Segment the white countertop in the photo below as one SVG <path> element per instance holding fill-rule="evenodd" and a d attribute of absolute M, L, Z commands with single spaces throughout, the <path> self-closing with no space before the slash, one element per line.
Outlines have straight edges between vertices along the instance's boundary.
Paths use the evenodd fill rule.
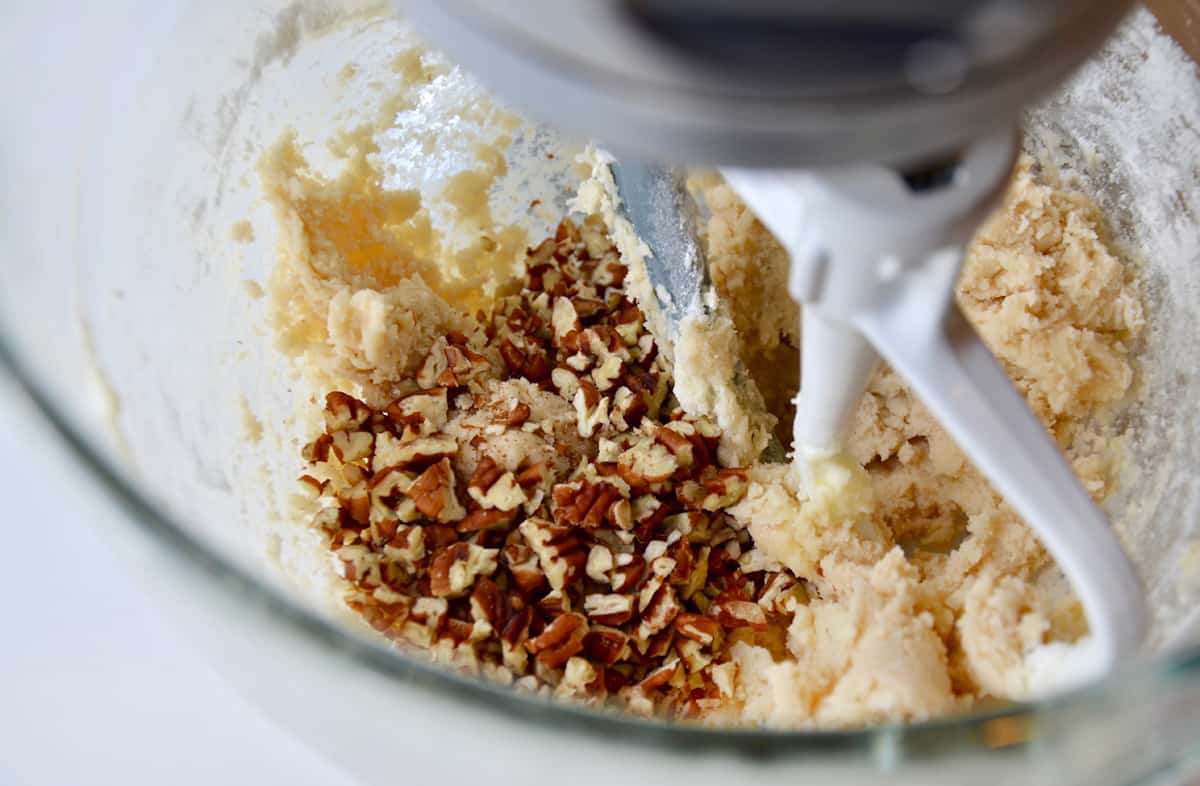
<path fill-rule="evenodd" d="M 187 647 L 186 641 L 162 617 L 152 600 L 98 535 L 89 516 L 98 503 L 83 490 L 56 483 L 55 466 L 63 461 L 22 400 L 16 399 L 0 375 L 0 497 L 8 501 L 4 524 L 6 565 L 0 571 L 0 672 L 0 784 L 7 786 L 102 786 L 165 783 L 177 786 L 236 784 L 350 786 L 350 780 L 269 722 Z"/>

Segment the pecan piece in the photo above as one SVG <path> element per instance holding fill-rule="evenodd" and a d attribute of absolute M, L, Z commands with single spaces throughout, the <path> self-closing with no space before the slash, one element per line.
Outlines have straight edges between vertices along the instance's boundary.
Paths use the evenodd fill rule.
<path fill-rule="evenodd" d="M 476 508 L 468 513 L 456 526 L 457 530 L 462 533 L 467 533 L 505 528 L 515 517 L 515 512 L 496 509 Z"/>
<path fill-rule="evenodd" d="M 638 427 L 647 411 L 646 401 L 623 384 L 614 392 L 610 416 L 610 422 L 619 431 L 624 431 Z"/>
<path fill-rule="evenodd" d="M 385 557 L 411 571 L 415 569 L 416 562 L 426 556 L 426 540 L 424 528 L 413 526 L 399 526 L 392 538 L 383 546 L 383 553 Z"/>
<path fill-rule="evenodd" d="M 449 460 L 444 458 L 439 462 L 428 467 L 412 484 L 407 494 L 422 514 L 440 522 L 454 522 L 463 518 L 467 513 L 457 498 L 455 491 L 455 479 Z"/>
<path fill-rule="evenodd" d="M 534 594 L 547 585 L 548 581 L 539 564 L 539 559 L 532 549 L 522 544 L 516 543 L 505 546 L 502 552 L 510 573 L 518 589 L 527 596 Z"/>
<path fill-rule="evenodd" d="M 729 628 L 749 627 L 756 630 L 764 630 L 767 626 L 766 616 L 762 608 L 756 603 L 749 601 L 718 596 L 709 607 L 708 614 L 724 627 Z"/>
<path fill-rule="evenodd" d="M 357 429 L 372 415 L 372 410 L 363 402 L 344 392 L 336 391 L 328 393 L 325 400 L 324 417 L 327 433 L 338 431 L 352 431 Z"/>
<path fill-rule="evenodd" d="M 612 577 L 611 581 L 614 592 L 622 593 L 633 591 L 638 585 L 644 572 L 646 565 L 644 558 L 635 554 L 618 554 L 616 558 L 616 564 L 612 571 Z"/>
<path fill-rule="evenodd" d="M 610 583 L 612 569 L 616 566 L 612 550 L 601 544 L 594 544 L 589 551 L 585 569 L 586 575 L 594 581 L 605 584 Z"/>
<path fill-rule="evenodd" d="M 528 497 L 513 473 L 505 471 L 491 458 L 485 455 L 480 461 L 468 484 L 468 495 L 483 508 L 514 512 L 528 501 Z"/>
<path fill-rule="evenodd" d="M 375 436 L 371 431 L 337 431 L 332 433 L 331 450 L 342 463 L 350 463 L 364 460 L 371 456 L 374 444 Z"/>
<path fill-rule="evenodd" d="M 609 399 L 601 396 L 596 386 L 589 379 L 577 379 L 578 389 L 574 395 L 573 402 L 577 416 L 577 430 L 579 435 L 583 437 L 591 437 L 602 426 L 608 422 L 608 413 Z"/>
<path fill-rule="evenodd" d="M 552 497 L 555 503 L 554 517 L 556 522 L 565 525 L 577 525 L 589 529 L 596 529 L 605 523 L 612 505 L 622 498 L 621 491 L 610 483 L 592 483 L 588 481 L 583 481 L 577 484 L 557 484 L 552 491 Z"/>
<path fill-rule="evenodd" d="M 667 629 L 682 610 L 673 588 L 663 582 L 657 588 L 648 603 L 642 604 L 642 612 L 636 635 L 640 638 L 647 638 L 655 635 Z"/>
<path fill-rule="evenodd" d="M 593 626 L 583 638 L 583 652 L 594 663 L 604 666 L 612 666 L 627 656 L 629 637 L 621 631 L 614 628 Z"/>
<path fill-rule="evenodd" d="M 303 459 L 310 464 L 314 464 L 328 461 L 333 438 L 329 433 L 323 433 L 307 444 L 302 449 L 301 454 Z"/>
<path fill-rule="evenodd" d="M 655 483 L 660 483 L 670 479 L 680 466 L 677 457 L 658 441 L 642 440 L 619 455 L 617 462 L 620 475 L 631 487 L 640 489 Z"/>
<path fill-rule="evenodd" d="M 534 517 L 521 523 L 519 530 L 537 557 L 542 571 L 553 589 L 561 590 L 576 579 L 586 563 L 587 553 L 571 529 L 557 526 L 546 520 Z"/>
<path fill-rule="evenodd" d="M 430 564 L 429 573 L 431 593 L 436 597 L 456 597 L 466 593 L 472 586 L 478 576 L 489 576 L 496 571 L 498 550 L 484 548 L 468 543 L 460 542 L 449 546 L 437 553 Z"/>
<path fill-rule="evenodd" d="M 443 387 L 436 387 L 406 395 L 393 401 L 385 410 L 388 417 L 398 424 L 409 427 L 417 434 L 426 435 L 437 433 L 448 421 L 448 390 Z"/>
<path fill-rule="evenodd" d="M 386 457 L 381 457 L 377 449 L 375 469 L 379 470 L 387 467 L 394 466 L 407 469 L 424 467 L 440 460 L 454 457 L 458 451 L 458 445 L 453 437 L 443 434 L 415 438 L 407 442 L 398 441 L 385 432 L 378 437 L 386 446 Z"/>
<path fill-rule="evenodd" d="M 635 599 L 633 595 L 613 594 L 591 594 L 584 597 L 584 610 L 588 617 L 599 624 L 608 625 L 620 625 L 630 620 L 633 616 Z"/>
<path fill-rule="evenodd" d="M 675 658 L 651 671 L 638 685 L 638 688 L 644 692 L 652 691 L 667 685 L 674 676 L 679 666 L 679 660 Z"/>
<path fill-rule="evenodd" d="M 655 439 L 674 455 L 679 468 L 690 468 L 694 463 L 694 446 L 687 436 L 676 429 L 682 424 L 673 423 L 666 426 L 660 426 L 655 429 Z"/>
<path fill-rule="evenodd" d="M 476 581 L 469 600 L 469 605 L 473 619 L 478 623 L 485 622 L 489 624 L 493 630 L 498 630 L 504 619 L 505 605 L 504 595 L 495 581 L 486 576 L 480 576 Z"/>
<path fill-rule="evenodd" d="M 525 644 L 527 651 L 536 656 L 542 666 L 553 669 L 560 668 L 573 656 L 583 650 L 583 640 L 587 632 L 587 621 L 581 614 L 570 612 L 557 617 L 538 637 L 529 639 Z"/>
<path fill-rule="evenodd" d="M 718 644 L 722 633 L 722 627 L 717 620 L 700 614 L 690 613 L 681 613 L 675 618 L 674 623 L 675 630 L 682 636 L 710 647 Z"/>

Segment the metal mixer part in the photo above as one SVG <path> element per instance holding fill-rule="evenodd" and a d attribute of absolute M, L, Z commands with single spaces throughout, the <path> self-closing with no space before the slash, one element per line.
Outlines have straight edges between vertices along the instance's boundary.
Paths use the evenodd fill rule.
<path fill-rule="evenodd" d="M 598 139 L 618 155 L 658 161 L 746 166 L 810 166 L 862 161 L 906 162 L 961 145 L 1014 121 L 1024 104 L 1056 85 L 1110 33 L 1132 4 L 1126 0 L 925 0 L 908 3 L 861 0 L 851 3 L 824 3 L 811 0 L 707 0 L 698 3 L 619 0 L 397 0 L 432 40 L 522 110 Z"/>
<path fill-rule="evenodd" d="M 687 191 L 682 172 L 669 166 L 613 163 L 610 167 L 621 198 L 621 208 L 650 251 L 645 261 L 647 276 L 655 290 L 661 311 L 673 336 L 677 334 L 679 324 L 688 314 L 700 312 L 704 307 L 704 293 L 710 285 L 708 267 L 697 239 L 696 223 L 696 207 Z"/>

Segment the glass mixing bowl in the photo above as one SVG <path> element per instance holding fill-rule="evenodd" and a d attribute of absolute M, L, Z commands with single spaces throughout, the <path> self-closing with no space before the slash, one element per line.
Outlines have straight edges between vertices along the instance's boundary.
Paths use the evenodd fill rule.
<path fill-rule="evenodd" d="M 1200 137 L 1200 95 L 1193 67 L 1140 10 L 1073 83 L 1028 115 L 1029 146 L 1095 195 L 1144 272 L 1151 327 L 1138 351 L 1142 384 L 1124 421 L 1134 436 L 1120 492 L 1107 504 L 1140 568 L 1156 615 L 1149 655 L 1095 686 L 1052 700 L 918 725 L 816 733 L 699 729 L 630 719 L 539 701 L 403 658 L 282 581 L 257 544 L 270 495 L 252 493 L 264 462 L 278 461 L 282 447 L 245 440 L 243 405 L 284 429 L 293 392 L 241 281 L 262 278 L 271 258 L 270 220 L 248 176 L 258 149 L 290 124 L 316 140 L 345 125 L 371 96 L 343 90 L 334 63 L 384 60 L 393 24 L 361 9 L 312 3 L 170 3 L 125 0 L 102 4 L 50 2 L 0 9 L 1 225 L 0 364 L 29 392 L 77 468 L 64 482 L 90 482 L 100 491 L 96 517 L 177 617 L 185 634 L 269 714 L 367 783 L 399 783 L 410 769 L 459 779 L 687 782 L 698 784 L 771 777 L 841 785 L 888 777 L 899 783 L 1144 784 L 1177 781 L 1200 757 L 1200 650 L 1187 619 L 1199 600 L 1200 423 L 1191 409 L 1200 399 L 1197 338 L 1189 316 L 1200 304 Z M 233 244 L 229 227 L 249 217 L 259 235 L 252 244 Z"/>

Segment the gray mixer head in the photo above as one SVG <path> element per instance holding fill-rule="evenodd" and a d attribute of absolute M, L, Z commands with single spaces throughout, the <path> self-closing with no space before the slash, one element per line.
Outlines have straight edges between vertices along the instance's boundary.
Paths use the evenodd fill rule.
<path fill-rule="evenodd" d="M 1131 4 L 1126 0 L 668 0 L 410 0 L 404 9 L 428 37 L 517 107 L 561 127 L 586 133 L 617 152 L 655 160 L 749 166 L 806 166 L 854 161 L 909 162 L 953 148 L 1016 118 L 1023 104 L 1055 86 L 1109 34 Z"/>

